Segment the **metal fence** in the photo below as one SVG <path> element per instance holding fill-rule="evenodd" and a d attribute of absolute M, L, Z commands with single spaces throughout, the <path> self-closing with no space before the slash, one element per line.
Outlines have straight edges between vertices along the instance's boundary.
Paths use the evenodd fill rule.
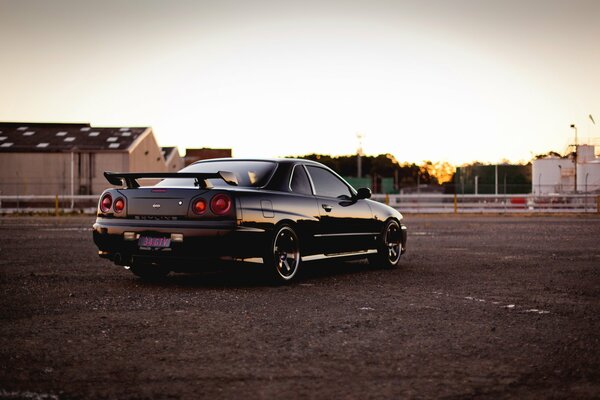
<path fill-rule="evenodd" d="M 569 194 L 535 195 L 531 194 L 523 195 L 491 195 L 429 194 L 421 193 L 419 194 L 404 194 L 388 195 L 376 194 L 371 197 L 375 200 L 387 204 L 404 213 L 550 213 L 600 213 L 600 194 Z M 5 214 L 38 212 L 55 214 L 70 213 L 95 213 L 99 197 L 95 195 L 16 196 L 12 195 L 0 195 L 0 213 Z"/>
<path fill-rule="evenodd" d="M 523 195 L 505 194 L 501 195 L 443 194 L 405 194 L 401 195 L 373 195 L 373 199 L 387 204 L 405 213 L 534 213 L 600 213 L 600 194 L 565 194 L 535 195 L 531 194 Z"/>
<path fill-rule="evenodd" d="M 0 213 L 6 214 L 21 213 L 52 213 L 56 214 L 71 213 L 87 213 L 91 214 L 96 212 L 99 195 L 28 195 L 23 196 L 13 195 L 0 195 Z"/>

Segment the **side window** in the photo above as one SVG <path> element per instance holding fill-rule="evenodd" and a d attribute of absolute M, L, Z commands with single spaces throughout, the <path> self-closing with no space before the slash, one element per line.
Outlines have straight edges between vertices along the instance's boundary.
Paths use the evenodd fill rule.
<path fill-rule="evenodd" d="M 301 165 L 297 165 L 294 169 L 291 181 L 290 187 L 293 192 L 301 194 L 312 195 L 312 191 L 308 177 L 304 169 Z"/>
<path fill-rule="evenodd" d="M 321 196 L 339 198 L 344 196 L 351 197 L 352 194 L 348 186 L 335 175 L 327 170 L 319 167 L 311 166 L 307 166 L 307 168 L 314 184 L 316 195 Z"/>

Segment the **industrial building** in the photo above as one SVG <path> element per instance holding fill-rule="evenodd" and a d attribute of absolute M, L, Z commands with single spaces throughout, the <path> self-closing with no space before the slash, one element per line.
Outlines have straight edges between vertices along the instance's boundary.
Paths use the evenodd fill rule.
<path fill-rule="evenodd" d="M 0 195 L 16 196 L 39 195 L 97 195 L 110 185 L 103 176 L 104 171 L 135 172 L 177 172 L 194 161 L 212 158 L 231 157 L 232 149 L 187 149 L 185 159 L 181 156 L 177 147 L 159 147 L 151 127 L 95 127 L 85 123 L 50 123 L 0 122 Z"/>
<path fill-rule="evenodd" d="M 232 149 L 224 148 L 219 149 L 209 148 L 202 148 L 196 149 L 188 148 L 184 157 L 185 167 L 197 161 L 201 160 L 217 158 L 228 158 L 232 157 Z"/>
<path fill-rule="evenodd" d="M 452 187 L 448 186 L 449 192 L 460 194 L 526 194 L 530 193 L 531 187 L 531 165 L 508 164 L 490 165 L 482 165 L 477 164 L 457 167 L 454 176 Z"/>
<path fill-rule="evenodd" d="M 551 156 L 537 159 L 532 162 L 532 193 L 535 195 L 556 194 L 577 193 L 600 193 L 600 157 L 596 157 L 595 146 L 591 145 L 576 145 L 576 152 L 566 157 Z"/>
<path fill-rule="evenodd" d="M 109 184 L 103 176 L 103 171 L 153 171 L 164 172 L 169 171 L 162 150 L 158 145 L 151 128 L 147 127 L 121 127 L 103 128 L 93 127 L 89 124 L 33 123 L 0 123 L 0 195 L 88 195 L 101 193 Z"/>

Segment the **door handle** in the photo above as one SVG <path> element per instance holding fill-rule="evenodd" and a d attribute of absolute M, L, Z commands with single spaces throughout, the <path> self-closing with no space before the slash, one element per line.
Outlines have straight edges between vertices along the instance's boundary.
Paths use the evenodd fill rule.
<path fill-rule="evenodd" d="M 332 210 L 332 206 L 326 204 L 322 204 L 322 208 L 327 212 L 330 212 Z"/>

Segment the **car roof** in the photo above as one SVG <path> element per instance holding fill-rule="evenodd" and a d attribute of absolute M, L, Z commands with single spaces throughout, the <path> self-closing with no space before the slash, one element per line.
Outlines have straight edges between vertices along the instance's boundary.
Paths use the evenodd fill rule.
<path fill-rule="evenodd" d="M 306 159 L 290 158 L 216 158 L 214 159 L 199 160 L 191 164 L 205 163 L 206 162 L 229 161 L 243 162 L 246 161 L 260 161 L 273 162 L 283 164 L 295 164 L 300 162 L 310 164 L 322 166 L 324 165 L 316 161 Z"/>

